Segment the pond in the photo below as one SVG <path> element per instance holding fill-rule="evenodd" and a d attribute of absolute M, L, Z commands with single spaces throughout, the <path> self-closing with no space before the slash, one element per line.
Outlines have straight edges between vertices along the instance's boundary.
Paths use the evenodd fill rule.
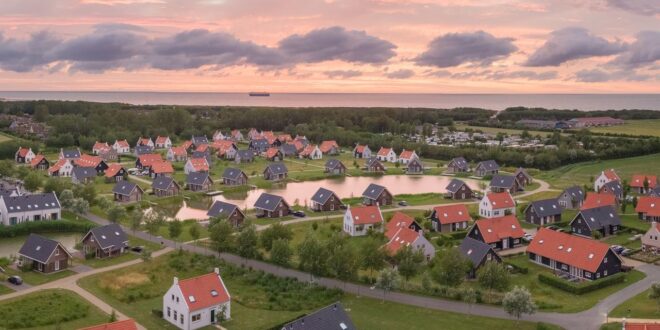
<path fill-rule="evenodd" d="M 27 236 L 18 236 L 20 237 L 6 238 L 0 238 L 0 257 L 9 257 L 12 255 L 17 256 L 20 249 L 26 240 Z M 38 234 L 50 238 L 59 242 L 69 251 L 73 250 L 77 242 L 82 239 L 83 233 L 74 233 L 68 232 L 66 233 L 46 233 Z"/>

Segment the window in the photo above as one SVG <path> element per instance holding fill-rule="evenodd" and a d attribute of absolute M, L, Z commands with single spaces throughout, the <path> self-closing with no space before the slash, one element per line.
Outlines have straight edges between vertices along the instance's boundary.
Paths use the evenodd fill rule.
<path fill-rule="evenodd" d="M 56 249 L 54 255 L 57 256 L 59 255 L 59 249 Z"/>
<path fill-rule="evenodd" d="M 200 320 L 201 318 L 201 314 L 196 314 L 192 316 L 192 322 L 195 322 Z"/>
<path fill-rule="evenodd" d="M 606 270 L 604 270 L 603 274 L 604 272 L 604 276 L 607 276 L 608 275 L 608 271 Z"/>
<path fill-rule="evenodd" d="M 174 311 L 174 320 L 176 321 L 178 316 L 177 311 Z"/>
<path fill-rule="evenodd" d="M 176 300 L 177 304 L 179 302 L 179 298 L 177 295 Z"/>
<path fill-rule="evenodd" d="M 603 261 L 605 263 L 607 263 L 608 260 L 606 256 Z"/>
<path fill-rule="evenodd" d="M 171 300 L 174 301 L 175 299 L 175 297 L 173 293 L 171 296 Z"/>
<path fill-rule="evenodd" d="M 168 318 L 171 317 L 171 309 L 169 306 L 167 309 L 167 316 Z"/>
<path fill-rule="evenodd" d="M 182 314 L 180 320 L 181 325 L 185 324 L 184 323 L 184 318 Z"/>

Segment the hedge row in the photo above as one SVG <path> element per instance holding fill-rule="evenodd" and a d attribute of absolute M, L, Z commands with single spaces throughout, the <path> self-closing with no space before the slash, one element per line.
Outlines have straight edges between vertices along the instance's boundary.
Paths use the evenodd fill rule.
<path fill-rule="evenodd" d="M 517 272 L 523 274 L 528 274 L 530 268 L 523 266 L 513 263 L 509 262 L 504 262 L 505 265 L 510 266 Z"/>
<path fill-rule="evenodd" d="M 88 223 L 75 222 L 67 220 L 53 220 L 49 221 L 41 221 L 27 222 L 16 225 L 8 226 L 0 225 L 0 238 L 6 238 L 27 235 L 31 233 L 60 232 L 76 232 L 85 233 L 96 226 L 94 224 Z"/>
<path fill-rule="evenodd" d="M 625 278 L 625 273 L 619 273 L 596 280 L 577 283 L 570 282 L 551 274 L 542 272 L 538 276 L 539 281 L 570 293 L 579 295 L 594 291 L 605 287 L 624 282 Z"/>

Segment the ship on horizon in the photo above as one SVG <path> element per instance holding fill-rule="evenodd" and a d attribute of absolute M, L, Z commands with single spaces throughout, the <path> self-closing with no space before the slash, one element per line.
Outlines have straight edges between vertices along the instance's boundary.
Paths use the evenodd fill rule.
<path fill-rule="evenodd" d="M 262 96 L 260 97 L 270 96 L 270 93 L 268 92 L 249 92 L 249 96 Z"/>

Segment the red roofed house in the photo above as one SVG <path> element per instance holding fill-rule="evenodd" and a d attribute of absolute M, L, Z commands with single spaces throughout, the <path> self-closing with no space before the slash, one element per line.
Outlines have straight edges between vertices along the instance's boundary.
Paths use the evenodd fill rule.
<path fill-rule="evenodd" d="M 183 146 L 179 146 L 175 147 L 170 147 L 167 152 L 166 157 L 167 160 L 172 161 L 186 161 L 188 157 L 187 149 Z"/>
<path fill-rule="evenodd" d="M 73 169 L 73 165 L 71 161 L 67 159 L 59 159 L 56 163 L 49 168 L 48 169 L 48 174 L 51 176 L 70 177 L 72 174 Z"/>
<path fill-rule="evenodd" d="M 660 330 L 660 322 L 648 323 L 630 322 L 626 322 L 625 318 L 622 326 L 622 330 Z"/>
<path fill-rule="evenodd" d="M 418 231 L 405 227 L 399 227 L 393 233 L 385 234 L 391 239 L 385 245 L 387 253 L 392 256 L 396 255 L 398 251 L 407 246 L 411 247 L 415 251 L 421 251 L 428 261 L 435 256 L 436 251 L 432 243 L 425 238 L 422 230 Z"/>
<path fill-rule="evenodd" d="M 646 194 L 650 190 L 656 188 L 658 182 L 657 180 L 657 176 L 653 175 L 641 175 L 637 174 L 632 176 L 632 179 L 630 183 L 631 190 L 639 194 Z"/>
<path fill-rule="evenodd" d="M 234 159 L 238 150 L 238 148 L 235 143 L 231 140 L 218 140 L 220 141 L 215 141 L 211 144 L 211 148 L 215 149 L 219 158 Z"/>
<path fill-rule="evenodd" d="M 41 170 L 45 170 L 49 168 L 50 164 L 48 160 L 41 154 L 37 154 L 34 159 L 30 162 L 30 167 L 34 169 Z"/>
<path fill-rule="evenodd" d="M 521 239 L 525 233 L 518 220 L 513 214 L 501 217 L 477 220 L 466 236 L 490 245 L 495 250 L 502 249 L 500 250 L 514 248 L 523 243 Z"/>
<path fill-rule="evenodd" d="M 84 328 L 78 329 L 79 330 L 138 330 L 137 325 L 133 319 L 129 319 L 125 320 L 108 323 L 102 324 Z"/>
<path fill-rule="evenodd" d="M 371 151 L 367 145 L 363 145 L 357 144 L 353 151 L 353 154 L 354 158 L 363 158 L 367 159 L 371 158 Z"/>
<path fill-rule="evenodd" d="M 125 179 L 127 175 L 127 171 L 126 170 L 121 164 L 117 163 L 111 163 L 113 164 L 109 164 L 108 168 L 105 172 L 105 176 L 106 182 L 115 182 L 120 181 Z"/>
<path fill-rule="evenodd" d="M 387 223 L 385 227 L 385 234 L 388 239 L 391 239 L 393 234 L 397 232 L 401 228 L 407 228 L 416 231 L 421 231 L 422 227 L 411 217 L 404 213 L 399 211 L 397 211 Z"/>
<path fill-rule="evenodd" d="M 235 141 L 242 141 L 244 140 L 244 136 L 243 135 L 239 130 L 235 129 L 233 130 L 232 130 L 230 134 L 232 139 Z"/>
<path fill-rule="evenodd" d="M 339 154 L 340 150 L 338 143 L 334 140 L 325 140 L 327 141 L 322 141 L 319 148 L 322 153 L 328 155 L 334 155 Z"/>
<path fill-rule="evenodd" d="M 148 146 L 154 149 L 155 145 L 151 138 L 147 137 L 146 138 L 142 137 L 140 137 L 137 142 L 136 145 L 137 146 Z"/>
<path fill-rule="evenodd" d="M 420 159 L 414 150 L 409 150 L 403 149 L 399 156 L 398 161 L 402 164 L 407 164 L 410 162 L 414 159 Z"/>
<path fill-rule="evenodd" d="M 616 196 L 612 194 L 606 193 L 600 193 L 588 192 L 581 208 L 581 210 L 591 209 L 599 207 L 609 205 L 616 207 Z"/>
<path fill-rule="evenodd" d="M 212 273 L 180 281 L 175 276 L 172 285 L 163 297 L 163 318 L 180 329 L 189 330 L 196 329 L 218 323 L 222 321 L 230 319 L 231 305 L 230 307 L 231 297 L 219 273 L 219 268 Z"/>
<path fill-rule="evenodd" d="M 603 171 L 602 171 L 600 175 L 594 180 L 594 191 L 600 191 L 600 188 L 604 185 L 612 181 L 617 181 L 621 182 L 621 180 L 614 170 L 615 169 L 611 169 Z"/>
<path fill-rule="evenodd" d="M 192 172 L 208 172 L 209 170 L 209 165 L 206 159 L 207 158 L 189 158 L 184 167 L 184 171 L 186 175 Z"/>
<path fill-rule="evenodd" d="M 396 163 L 397 161 L 397 156 L 393 149 L 394 148 L 389 148 L 381 147 L 377 154 L 377 159 L 381 161 L 386 162 Z"/>
<path fill-rule="evenodd" d="M 31 162 L 36 156 L 34 152 L 33 152 L 31 148 L 26 148 L 20 147 L 16 153 L 15 154 L 15 161 L 18 163 L 31 163 Z"/>
<path fill-rule="evenodd" d="M 343 223 L 343 230 L 351 236 L 362 236 L 367 235 L 369 229 L 382 232 L 383 230 L 383 219 L 382 214 L 378 206 L 374 205 L 370 206 L 357 206 L 352 208 L 349 206 L 345 213 Z"/>
<path fill-rule="evenodd" d="M 98 156 L 94 156 L 86 154 L 81 154 L 79 158 L 73 160 L 74 166 L 78 167 L 89 168 L 94 168 L 98 174 L 103 174 L 108 167 L 108 166 L 102 158 Z"/>
<path fill-rule="evenodd" d="M 315 160 L 320 159 L 322 159 L 323 154 L 317 145 L 308 144 L 299 154 L 299 158 L 307 158 Z"/>
<path fill-rule="evenodd" d="M 159 162 L 163 161 L 163 160 L 160 154 L 142 154 L 144 155 L 140 155 L 136 161 L 136 167 L 139 169 L 143 169 L 151 167 L 152 163 Z"/>
<path fill-rule="evenodd" d="M 282 153 L 279 148 L 273 147 L 271 147 L 267 149 L 265 154 L 265 158 L 270 161 L 279 161 L 283 160 L 284 157 Z"/>
<path fill-rule="evenodd" d="M 110 149 L 112 149 L 113 148 L 109 146 L 107 142 L 100 142 L 96 141 L 94 145 L 93 144 L 92 152 L 94 155 L 98 155 L 102 153 L 106 152 Z"/>
<path fill-rule="evenodd" d="M 151 165 L 149 172 L 151 178 L 156 178 L 161 176 L 165 176 L 170 177 L 174 174 L 174 169 L 171 163 L 167 161 L 161 161 L 155 162 Z"/>
<path fill-rule="evenodd" d="M 431 216 L 434 231 L 445 232 L 450 232 L 468 229 L 468 224 L 471 219 L 468 209 L 465 204 L 459 204 L 455 205 L 439 206 L 433 208 Z"/>
<path fill-rule="evenodd" d="M 644 235 L 641 239 L 642 245 L 642 249 L 643 251 L 651 253 L 655 255 L 660 254 L 660 223 L 653 221 L 648 231 Z"/>
<path fill-rule="evenodd" d="M 166 149 L 171 147 L 172 146 L 172 142 L 170 138 L 167 136 L 157 136 L 156 140 L 155 141 L 155 148 L 160 149 Z"/>
<path fill-rule="evenodd" d="M 194 146 L 192 141 L 191 140 L 188 140 L 184 141 L 179 145 L 188 151 L 192 151 L 193 147 Z"/>
<path fill-rule="evenodd" d="M 638 201 L 635 210 L 638 213 L 639 219 L 649 221 L 660 221 L 660 197 L 650 196 L 641 196 Z"/>
<path fill-rule="evenodd" d="M 118 154 L 126 154 L 130 153 L 130 146 L 127 140 L 116 140 L 112 147 Z"/>
<path fill-rule="evenodd" d="M 540 265 L 550 268 L 555 272 L 560 272 L 579 279 L 593 280 L 613 275 L 621 271 L 622 260 L 610 249 L 609 245 L 600 241 L 560 232 L 545 228 L 541 228 L 527 248 L 527 253 L 530 260 Z"/>
<path fill-rule="evenodd" d="M 508 192 L 494 193 L 492 192 L 485 195 L 482 199 L 479 205 L 479 212 L 480 216 L 487 218 L 491 218 L 504 216 L 510 214 L 515 214 L 515 203 L 510 193 Z"/>

